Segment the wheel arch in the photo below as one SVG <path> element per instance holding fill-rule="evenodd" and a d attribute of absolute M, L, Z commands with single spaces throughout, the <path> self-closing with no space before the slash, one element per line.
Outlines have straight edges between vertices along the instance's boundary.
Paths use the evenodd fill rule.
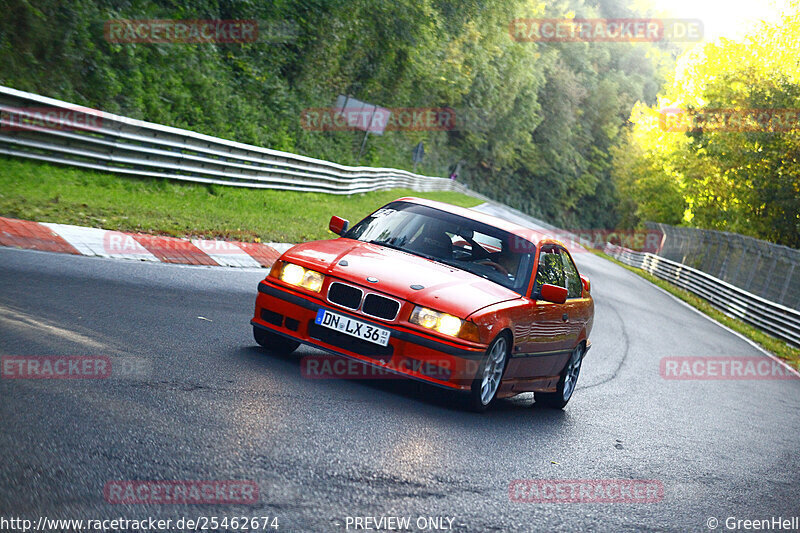
<path fill-rule="evenodd" d="M 491 345 L 494 341 L 501 336 L 505 336 L 508 342 L 508 347 L 507 347 L 509 357 L 513 352 L 514 338 L 512 329 L 508 326 L 501 329 L 494 337 L 490 342 Z M 506 358 L 506 367 L 510 358 L 511 357 Z"/>
<path fill-rule="evenodd" d="M 507 339 L 506 358 L 503 367 L 503 373 L 501 379 L 501 383 L 505 377 L 505 373 L 511 360 L 513 354 L 514 338 L 513 332 L 510 327 L 504 327 L 492 340 L 490 344 L 494 342 L 499 337 L 503 336 Z"/>

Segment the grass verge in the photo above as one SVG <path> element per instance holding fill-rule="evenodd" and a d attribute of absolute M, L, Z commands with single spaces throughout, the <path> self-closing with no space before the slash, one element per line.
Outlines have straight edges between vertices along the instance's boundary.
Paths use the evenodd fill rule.
<path fill-rule="evenodd" d="M 800 369 L 800 350 L 738 319 L 731 317 L 714 307 L 704 299 L 655 276 L 643 270 L 629 266 L 604 253 L 597 250 L 590 251 L 640 276 L 689 304 L 715 320 L 755 342 L 768 351 L 792 364 L 793 368 Z"/>
<path fill-rule="evenodd" d="M 345 196 L 328 194 L 254 189 L 198 184 L 160 179 L 128 177 L 0 156 L 0 216 L 36 221 L 70 224 L 115 230 L 184 237 L 218 238 L 231 240 L 265 242 L 299 242 L 333 237 L 327 227 L 331 215 L 339 215 L 354 223 L 385 203 L 403 196 L 413 196 L 442 201 L 465 207 L 480 205 L 480 200 L 455 192 L 436 192 L 424 193 L 401 189 Z"/>

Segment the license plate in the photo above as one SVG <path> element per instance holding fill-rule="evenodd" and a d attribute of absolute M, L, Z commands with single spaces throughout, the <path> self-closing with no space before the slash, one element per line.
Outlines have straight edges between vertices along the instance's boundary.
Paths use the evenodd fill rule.
<path fill-rule="evenodd" d="M 390 335 L 390 330 L 377 327 L 370 324 L 328 311 L 324 309 L 319 309 L 315 321 L 316 324 L 347 334 L 351 336 L 383 346 L 388 346 Z"/>

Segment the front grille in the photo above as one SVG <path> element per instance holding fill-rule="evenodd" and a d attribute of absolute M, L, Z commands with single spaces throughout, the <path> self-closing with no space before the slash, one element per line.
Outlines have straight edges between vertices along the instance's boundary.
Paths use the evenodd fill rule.
<path fill-rule="evenodd" d="M 362 311 L 368 315 L 388 320 L 393 320 L 397 315 L 400 308 L 400 304 L 398 301 L 375 294 L 368 294 L 364 300 Z"/>
<path fill-rule="evenodd" d="M 333 303 L 355 310 L 359 307 L 363 293 L 360 289 L 337 282 L 334 282 L 330 284 L 328 291 L 328 300 Z"/>
<path fill-rule="evenodd" d="M 393 349 L 392 345 L 383 346 L 376 344 L 324 327 L 317 325 L 313 320 L 308 323 L 308 333 L 310 337 L 364 356 L 385 361 L 389 359 L 393 353 Z"/>

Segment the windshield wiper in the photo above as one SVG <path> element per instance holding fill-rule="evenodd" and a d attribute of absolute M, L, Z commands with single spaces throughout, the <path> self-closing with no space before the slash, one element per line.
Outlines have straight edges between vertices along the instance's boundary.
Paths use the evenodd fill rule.
<path fill-rule="evenodd" d="M 397 250 L 402 251 L 409 253 L 415 253 L 402 247 L 391 243 L 387 241 L 372 240 L 366 241 L 370 244 L 378 245 Z"/>
<path fill-rule="evenodd" d="M 475 273 L 470 270 L 464 267 L 453 261 L 441 258 L 431 257 L 429 258 L 455 268 L 468 272 Z"/>

